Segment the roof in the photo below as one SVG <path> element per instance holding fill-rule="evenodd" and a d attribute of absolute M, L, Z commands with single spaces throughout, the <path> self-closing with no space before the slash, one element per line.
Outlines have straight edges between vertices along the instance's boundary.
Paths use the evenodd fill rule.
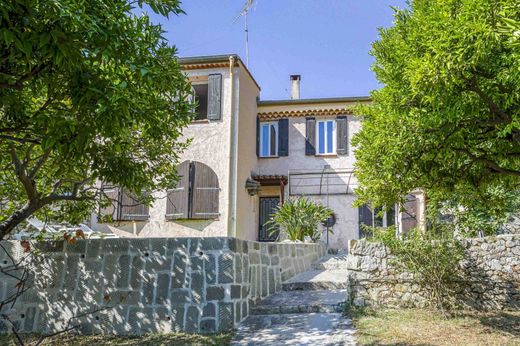
<path fill-rule="evenodd" d="M 202 69 L 224 67 L 229 67 L 229 58 L 232 57 L 235 59 L 235 66 L 242 66 L 259 90 L 262 90 L 251 73 L 243 62 L 241 58 L 236 54 L 226 54 L 224 55 L 196 56 L 192 57 L 186 57 L 178 58 L 179 63 L 182 65 L 185 70 Z"/>
<path fill-rule="evenodd" d="M 273 185 L 279 185 L 280 182 L 283 182 L 285 184 L 287 184 L 288 179 L 286 175 L 279 175 L 275 174 L 271 175 L 253 174 L 252 173 L 251 178 L 262 183 L 262 185 L 266 186 Z"/>
<path fill-rule="evenodd" d="M 258 101 L 258 106 L 268 106 L 291 105 L 311 104 L 332 103 L 358 102 L 368 102 L 372 100 L 370 96 L 357 96 L 353 97 L 344 97 L 322 98 L 295 99 L 277 100 L 272 100 Z"/>

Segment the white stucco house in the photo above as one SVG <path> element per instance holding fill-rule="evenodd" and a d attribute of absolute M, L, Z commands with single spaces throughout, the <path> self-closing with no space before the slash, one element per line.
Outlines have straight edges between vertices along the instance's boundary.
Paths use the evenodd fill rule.
<path fill-rule="evenodd" d="M 381 219 L 368 207 L 357 208 L 352 206 L 356 198 L 354 191 L 357 185 L 354 170 L 354 149 L 350 144 L 352 137 L 362 127 L 362 120 L 349 110 L 354 104 L 371 102 L 369 97 L 350 97 L 315 99 L 300 99 L 300 75 L 290 76 L 292 98 L 288 100 L 261 100 L 260 87 L 237 54 L 184 58 L 179 60 L 193 86 L 199 104 L 196 120 L 183 131 L 183 136 L 192 139 L 192 143 L 183 154 L 178 174 L 182 177 L 176 189 L 167 193 L 154 193 L 155 201 L 151 207 L 138 205 L 113 207 L 99 212 L 113 214 L 114 223 L 99 223 L 97 214 L 92 216 L 91 225 L 94 230 L 113 232 L 120 236 L 138 237 L 229 236 L 250 240 L 267 241 L 272 239 L 266 230 L 265 224 L 274 207 L 288 198 L 302 195 L 320 201 L 334 210 L 335 218 L 328 242 L 331 248 L 346 248 L 349 240 L 363 237 L 361 224 L 397 225 L 402 230 L 415 226 L 420 221 L 424 204 L 420 194 L 407 203 L 408 213 L 387 212 Z M 115 198 L 126 199 L 125 194 L 116 189 L 112 193 Z"/>

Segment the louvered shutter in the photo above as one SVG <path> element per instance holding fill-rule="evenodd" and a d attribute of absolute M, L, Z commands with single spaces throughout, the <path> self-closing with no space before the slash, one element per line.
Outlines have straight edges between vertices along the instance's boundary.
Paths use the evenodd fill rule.
<path fill-rule="evenodd" d="M 261 137 L 260 128 L 260 119 L 257 115 L 256 122 L 256 153 L 257 157 L 260 157 L 260 135 Z"/>
<path fill-rule="evenodd" d="M 288 156 L 289 154 L 289 120 L 287 119 L 280 119 L 278 122 L 278 156 Z"/>
<path fill-rule="evenodd" d="M 211 74 L 208 78 L 208 107 L 207 118 L 210 120 L 221 120 L 221 100 L 222 78 L 222 74 Z"/>
<path fill-rule="evenodd" d="M 179 177 L 179 180 L 175 189 L 168 191 L 167 195 L 166 216 L 167 219 L 188 219 L 189 189 L 189 175 L 190 161 L 184 161 L 179 165 L 177 169 L 177 173 Z"/>
<path fill-rule="evenodd" d="M 340 155 L 347 155 L 348 153 L 348 121 L 346 116 L 339 116 L 336 118 L 337 132 L 337 154 Z"/>
<path fill-rule="evenodd" d="M 402 226 L 401 232 L 405 233 L 414 228 L 417 227 L 417 212 L 418 208 L 417 203 L 418 202 L 415 196 L 410 194 L 406 196 L 406 199 L 404 205 L 404 211 L 402 214 L 402 218 L 401 222 Z"/>
<path fill-rule="evenodd" d="M 130 221 L 147 220 L 149 217 L 149 209 L 148 205 L 144 204 L 140 201 L 140 197 L 132 193 L 123 190 L 121 196 L 121 202 L 120 206 L 121 210 L 121 215 L 120 219 Z"/>
<path fill-rule="evenodd" d="M 110 222 L 119 220 L 119 216 L 118 209 L 120 200 L 119 195 L 120 189 L 116 186 L 105 184 L 101 187 L 102 191 L 102 195 L 101 197 L 103 205 L 108 202 L 110 204 L 106 206 L 101 206 L 99 211 L 98 218 L 99 222 Z"/>
<path fill-rule="evenodd" d="M 366 204 L 358 208 L 359 216 L 359 238 L 364 238 L 368 236 L 369 235 L 364 228 L 363 225 L 369 226 L 369 227 L 373 226 L 373 214 L 372 210 L 368 204 Z"/>
<path fill-rule="evenodd" d="M 199 162 L 191 162 L 190 175 L 192 177 L 191 190 L 191 203 L 190 218 L 195 219 L 213 219 L 219 216 L 219 190 L 218 178 L 214 171 L 206 165 Z"/>
<path fill-rule="evenodd" d="M 315 155 L 316 153 L 315 145 L 316 141 L 316 123 L 315 118 L 311 117 L 313 118 L 306 118 L 306 137 L 305 154 L 308 155 Z"/>

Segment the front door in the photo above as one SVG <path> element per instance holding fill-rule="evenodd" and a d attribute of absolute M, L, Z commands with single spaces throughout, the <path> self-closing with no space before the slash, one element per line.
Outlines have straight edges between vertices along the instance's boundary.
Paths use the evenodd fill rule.
<path fill-rule="evenodd" d="M 278 205 L 280 201 L 280 197 L 260 197 L 259 216 L 259 231 L 258 240 L 267 242 L 268 241 L 274 241 L 278 238 L 279 230 L 271 234 L 270 235 L 270 231 L 276 226 L 271 225 L 267 225 L 267 223 L 270 219 L 271 215 L 273 214 L 274 210 Z"/>

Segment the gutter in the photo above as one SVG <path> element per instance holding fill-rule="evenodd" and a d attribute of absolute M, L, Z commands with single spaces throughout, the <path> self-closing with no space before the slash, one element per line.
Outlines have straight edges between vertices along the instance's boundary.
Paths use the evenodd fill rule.
<path fill-rule="evenodd" d="M 235 103 L 235 89 L 236 85 L 235 80 L 235 56 L 231 55 L 229 57 L 229 68 L 231 83 L 230 94 L 231 100 L 230 104 L 231 110 L 230 133 L 229 172 L 229 180 L 228 184 L 229 188 L 228 207 L 228 236 L 236 237 L 236 220 L 237 198 L 237 167 L 238 145 L 238 117 Z"/>

